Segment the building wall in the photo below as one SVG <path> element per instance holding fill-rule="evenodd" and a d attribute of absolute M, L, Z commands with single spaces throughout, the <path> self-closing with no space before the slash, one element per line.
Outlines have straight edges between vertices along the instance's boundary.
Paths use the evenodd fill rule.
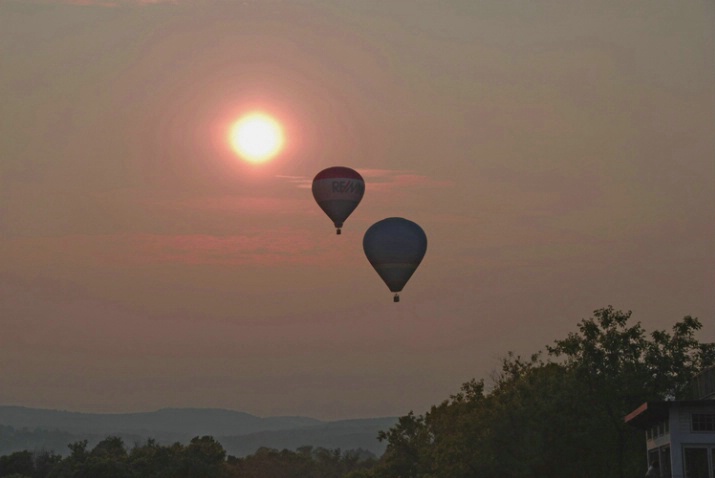
<path fill-rule="evenodd" d="M 670 458 L 672 473 L 672 478 L 685 478 L 683 456 L 685 447 L 692 446 L 715 448 L 715 432 L 692 432 L 692 413 L 715 414 L 715 400 L 710 404 L 689 405 L 673 402 L 670 407 L 668 420 L 663 424 L 655 426 L 647 436 L 646 444 L 649 455 L 655 450 L 670 446 Z M 710 463 L 711 478 L 715 478 L 715 463 Z"/>
<path fill-rule="evenodd" d="M 715 446 L 715 432 L 692 432 L 692 413 L 709 414 L 715 414 L 715 400 L 712 403 L 707 406 L 693 406 L 681 405 L 676 402 L 671 406 L 670 414 L 677 422 L 677 438 L 680 444 L 703 444 Z M 675 441 L 673 439 L 671 432 L 671 441 Z M 673 424 L 671 419 L 671 430 Z"/>

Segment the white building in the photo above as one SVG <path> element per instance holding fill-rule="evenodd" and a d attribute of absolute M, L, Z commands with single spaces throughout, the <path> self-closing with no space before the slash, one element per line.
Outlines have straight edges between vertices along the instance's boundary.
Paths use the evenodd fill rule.
<path fill-rule="evenodd" d="M 691 400 L 646 402 L 624 418 L 627 423 L 645 431 L 648 464 L 656 462 L 662 478 L 715 478 L 715 367 L 702 374 L 694 381 L 693 388 L 694 395 L 703 399 Z"/>

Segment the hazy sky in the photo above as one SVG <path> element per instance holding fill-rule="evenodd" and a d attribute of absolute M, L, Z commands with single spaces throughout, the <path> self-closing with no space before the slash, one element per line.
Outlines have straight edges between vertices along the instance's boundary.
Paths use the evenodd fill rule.
<path fill-rule="evenodd" d="M 631 311 L 647 330 L 667 328 L 685 315 L 698 316 L 705 325 L 698 338 L 715 341 L 715 5 L 712 1 L 532 0 L 253 0 L 0 0 L 0 404 L 99 412 L 147 411 L 165 407 L 222 407 L 262 415 L 302 415 L 330 419 L 423 413 L 472 378 L 487 378 L 509 350 L 526 356 L 575 330 L 579 320 L 608 305 Z M 362 236 L 372 223 L 393 215 L 419 222 L 429 238 L 428 254 L 396 303 L 362 253 Z M 366 195 L 339 235 L 314 202 L 308 185 L 317 172 L 334 164 L 356 168 L 366 178 Z M 227 131 L 232 121 L 253 108 L 271 112 L 286 127 L 286 150 L 272 162 L 258 166 L 241 161 L 229 147 Z"/>

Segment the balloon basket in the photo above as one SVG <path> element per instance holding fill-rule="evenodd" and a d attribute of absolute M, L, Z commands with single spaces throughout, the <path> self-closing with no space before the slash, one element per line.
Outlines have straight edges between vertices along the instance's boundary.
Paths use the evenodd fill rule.
<path fill-rule="evenodd" d="M 398 301 L 399 303 L 400 299 L 399 294 L 395 294 L 393 298 L 393 302 L 397 303 Z"/>

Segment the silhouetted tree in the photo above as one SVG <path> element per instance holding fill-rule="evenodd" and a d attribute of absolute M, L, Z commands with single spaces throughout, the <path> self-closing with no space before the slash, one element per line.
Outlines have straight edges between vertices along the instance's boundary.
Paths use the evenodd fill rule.
<path fill-rule="evenodd" d="M 32 452 L 28 451 L 19 451 L 9 455 L 0 457 L 0 477 L 4 477 L 14 475 L 23 475 L 28 477 L 32 477 L 35 470 Z"/>
<path fill-rule="evenodd" d="M 45 450 L 39 450 L 33 454 L 35 471 L 34 470 L 33 478 L 47 478 L 54 467 L 62 460 L 61 456 L 53 452 Z"/>
<path fill-rule="evenodd" d="M 657 330 L 648 337 L 640 322 L 630 325 L 631 312 L 616 311 L 611 306 L 595 311 L 592 318 L 582 320 L 578 326 L 578 332 L 569 334 L 566 339 L 556 341 L 556 346 L 546 348 L 553 355 L 566 357 L 565 366 L 576 373 L 578 379 L 589 389 L 582 402 L 591 409 L 598 412 L 610 425 L 613 461 L 619 478 L 638 473 L 640 462 L 626 457 L 642 449 L 641 439 L 624 422 L 623 417 L 644 401 L 672 399 L 680 395 L 697 373 L 715 363 L 715 344 L 700 343 L 695 337 L 695 332 L 703 327 L 698 319 L 687 316 L 672 327 L 672 333 Z"/>
<path fill-rule="evenodd" d="M 220 477 L 224 475 L 224 464 L 226 457 L 226 453 L 222 445 L 210 436 L 202 436 L 193 438 L 188 446 L 183 450 L 182 457 L 182 467 L 179 475 L 185 478 L 207 478 Z"/>
<path fill-rule="evenodd" d="M 507 355 L 489 393 L 485 392 L 483 381 L 472 381 L 465 384 L 459 393 L 419 417 L 410 412 L 388 431 L 380 433 L 379 438 L 388 442 L 385 453 L 373 471 L 362 475 L 378 478 L 399 476 L 403 478 L 464 478 L 478 476 L 485 478 L 529 478 L 534 477 L 569 478 L 574 476 L 612 478 L 637 475 L 640 470 L 643 449 L 642 434 L 626 425 L 622 418 L 643 401 L 670 398 L 680 395 L 694 375 L 715 362 L 715 345 L 699 343 L 693 334 L 702 327 L 697 319 L 688 316 L 673 326 L 672 333 L 657 331 L 647 336 L 640 323 L 629 324 L 630 312 L 621 312 L 610 307 L 594 311 L 594 316 L 579 323 L 577 332 L 547 348 L 549 355 L 545 361 L 538 352 L 527 361 L 512 354 Z"/>

